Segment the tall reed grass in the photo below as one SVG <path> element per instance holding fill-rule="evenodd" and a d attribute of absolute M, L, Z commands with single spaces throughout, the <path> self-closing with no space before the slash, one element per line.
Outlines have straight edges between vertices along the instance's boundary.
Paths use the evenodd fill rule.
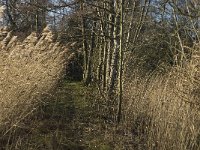
<path fill-rule="evenodd" d="M 155 72 L 142 77 L 138 73 L 134 72 L 131 78 L 127 79 L 125 87 L 125 97 L 124 104 L 125 120 L 129 129 L 131 132 L 131 140 L 133 143 L 131 146 L 132 149 L 165 150 L 196 150 L 200 149 L 200 82 L 199 78 L 200 74 L 200 60 L 199 45 L 194 48 L 194 52 L 192 57 L 185 67 L 178 67 L 178 66 L 171 68 L 168 72 L 163 75 Z"/>
<path fill-rule="evenodd" d="M 65 56 L 67 49 L 58 43 L 53 42 L 53 35 L 48 27 L 44 29 L 41 37 L 38 39 L 35 32 L 32 33 L 22 41 L 20 37 L 13 35 L 12 31 L 8 31 L 7 28 L 2 28 L 0 34 L 1 39 L 0 46 L 0 123 L 1 135 L 4 135 L 14 128 L 20 126 L 21 121 L 22 121 L 35 110 L 37 109 L 38 104 L 42 102 L 42 100 L 46 95 L 51 96 L 53 90 L 55 90 L 56 86 L 63 77 L 65 69 Z"/>

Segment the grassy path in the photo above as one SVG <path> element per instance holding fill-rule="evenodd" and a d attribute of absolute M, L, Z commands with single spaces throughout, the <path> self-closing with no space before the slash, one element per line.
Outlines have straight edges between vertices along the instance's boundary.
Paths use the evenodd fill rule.
<path fill-rule="evenodd" d="M 136 140 L 136 145 L 130 133 L 130 129 L 125 126 L 121 125 L 117 127 L 112 121 L 105 117 L 107 115 L 104 103 L 98 98 L 96 88 L 91 87 L 87 88 L 83 86 L 81 82 L 73 82 L 65 81 L 59 88 L 58 86 L 57 92 L 53 93 L 47 99 L 43 101 L 39 108 L 36 112 L 20 124 L 13 130 L 3 138 L 0 137 L 0 150 L 60 150 L 121 150 L 123 149 L 128 150 L 133 148 L 138 145 Z"/>
<path fill-rule="evenodd" d="M 98 117 L 98 113 L 94 107 L 94 95 L 91 95 L 92 88 L 88 89 L 79 82 L 73 82 L 65 81 L 56 93 L 51 93 L 55 95 L 54 97 L 45 101 L 36 114 L 29 118 L 27 120 L 23 125 L 27 127 L 18 130 L 15 135 L 16 135 L 14 144 L 9 147 L 20 149 L 29 149 L 46 150 L 44 149 L 53 150 L 88 150 L 86 149 L 97 150 L 101 149 L 109 150 L 109 147 L 101 144 L 103 139 L 101 135 L 101 129 Z M 16 144 L 20 142 L 22 144 Z"/>

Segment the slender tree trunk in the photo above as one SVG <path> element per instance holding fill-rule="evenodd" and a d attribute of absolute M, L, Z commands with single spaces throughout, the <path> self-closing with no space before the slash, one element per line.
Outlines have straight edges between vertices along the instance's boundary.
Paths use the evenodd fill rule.
<path fill-rule="evenodd" d="M 108 54 L 107 44 L 106 37 L 104 37 L 104 49 L 103 62 L 103 90 L 105 90 L 107 83 L 106 84 L 107 78 L 106 74 L 107 62 L 106 64 L 108 55 L 107 52 Z"/>
<path fill-rule="evenodd" d="M 35 20 L 35 30 L 38 37 L 39 35 L 39 18 L 38 11 L 36 11 Z"/>
<path fill-rule="evenodd" d="M 110 69 L 111 69 L 110 74 L 110 81 L 108 87 L 109 85 L 108 90 L 108 99 L 110 99 L 113 94 L 114 90 L 115 83 L 117 75 L 117 65 L 118 67 L 117 62 L 118 62 L 117 59 L 119 52 L 119 45 L 117 37 L 118 39 L 118 23 L 119 15 L 117 12 L 115 18 L 115 23 L 113 35 L 114 39 L 114 48 L 112 56 L 111 64 Z"/>
<path fill-rule="evenodd" d="M 103 48 L 102 47 L 103 43 L 101 38 L 101 42 L 98 44 L 100 44 L 98 50 L 99 48 L 99 58 L 98 59 L 99 61 L 97 69 L 97 80 L 100 88 L 101 83 L 102 69 L 102 64 L 103 62 L 102 57 L 103 53 L 102 55 Z"/>
<path fill-rule="evenodd" d="M 113 0 L 111 0 L 110 5 L 110 9 L 111 13 L 109 15 L 109 22 L 110 22 L 108 31 L 109 33 L 108 32 L 109 39 L 108 44 L 107 48 L 108 47 L 107 57 L 106 68 L 106 85 L 107 89 L 105 90 L 108 90 L 108 86 L 110 81 L 111 62 L 112 56 L 112 50 L 114 43 L 114 38 L 113 40 L 114 34 L 113 36 L 114 30 L 115 18 L 114 13 L 115 15 L 114 5 L 115 1 Z"/>
<path fill-rule="evenodd" d="M 90 50 L 88 56 L 88 60 L 86 74 L 85 80 L 84 82 L 87 87 L 91 82 L 92 80 L 92 63 L 93 53 L 95 46 L 95 33 L 96 23 L 97 22 L 93 21 L 92 33 L 91 38 L 91 45 Z"/>
<path fill-rule="evenodd" d="M 101 30 L 103 38 L 102 40 L 103 40 L 102 46 L 103 50 L 103 54 L 102 69 L 102 87 L 103 91 L 105 90 L 107 82 L 106 70 L 107 66 L 107 55 L 108 51 L 107 42 L 108 44 L 107 40 L 108 30 L 107 32 L 108 28 L 107 28 L 108 26 L 106 22 L 108 17 L 108 15 L 105 11 L 103 12 L 102 13 L 101 26 Z M 107 4 L 105 0 L 104 0 L 103 5 L 103 7 L 106 11 L 107 5 Z"/>
<path fill-rule="evenodd" d="M 118 83 L 118 107 L 117 118 L 117 122 L 118 124 L 121 120 L 122 112 L 122 106 L 123 90 L 123 86 L 122 88 L 123 80 L 123 30 L 124 26 L 123 28 L 124 12 L 124 7 L 123 9 L 124 0 L 120 0 L 120 41 L 119 46 L 120 44 L 119 49 L 119 68 Z"/>
<path fill-rule="evenodd" d="M 126 52 L 129 46 L 130 38 L 131 35 L 130 34 L 132 29 L 134 17 L 134 14 L 136 6 L 135 0 L 132 5 L 131 10 L 132 11 L 131 14 L 131 19 L 129 23 L 128 30 L 126 38 L 126 40 L 125 50 Z"/>
<path fill-rule="evenodd" d="M 102 80 L 102 76 L 103 60 L 103 48 L 104 42 L 103 38 L 104 34 L 103 35 L 104 31 L 104 30 L 102 18 L 103 16 L 101 14 L 101 10 L 99 9 L 97 9 L 97 13 L 99 18 L 101 18 L 99 25 L 100 30 L 99 33 L 100 35 L 98 48 L 99 50 L 98 62 L 99 61 L 97 69 L 97 78 L 99 89 L 101 86 Z"/>
<path fill-rule="evenodd" d="M 113 40 L 114 34 L 113 36 L 114 30 L 115 18 L 114 13 L 115 15 L 114 4 L 114 0 L 111 0 L 110 7 L 111 13 L 109 15 L 109 23 L 110 21 L 109 28 L 109 32 L 108 30 L 109 34 L 108 32 L 109 38 L 108 44 L 107 48 L 108 46 L 107 58 L 107 62 L 105 62 L 106 64 L 106 85 L 107 89 L 106 89 L 107 91 L 109 87 L 107 86 L 109 86 L 110 78 L 111 65 L 112 53 L 112 49 L 114 45 L 114 38 Z"/>
<path fill-rule="evenodd" d="M 88 55 L 87 46 L 87 42 L 85 34 L 86 34 L 85 31 L 86 30 L 85 23 L 85 19 L 84 14 L 82 14 L 82 28 L 81 26 L 82 34 L 82 46 L 84 58 L 83 62 L 84 60 L 83 65 L 84 66 L 83 73 L 83 78 L 85 81 L 87 69 Z M 82 13 L 84 13 L 84 2 L 82 2 L 81 5 L 81 9 Z"/>
<path fill-rule="evenodd" d="M 132 44 L 134 44 L 136 41 L 140 33 L 142 27 L 144 23 L 144 20 L 148 12 L 148 7 L 151 1 L 152 0 L 145 0 L 144 4 L 145 3 L 143 8 L 142 6 L 142 8 L 139 21 L 136 28 L 134 35 Z"/>

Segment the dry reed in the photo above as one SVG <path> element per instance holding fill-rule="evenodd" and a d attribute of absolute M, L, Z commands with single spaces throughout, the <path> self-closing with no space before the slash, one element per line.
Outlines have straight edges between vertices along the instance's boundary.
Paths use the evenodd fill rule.
<path fill-rule="evenodd" d="M 176 67 L 172 68 L 169 72 L 164 75 L 154 73 L 145 77 L 142 77 L 136 73 L 133 76 L 132 80 L 127 82 L 125 88 L 125 102 L 124 106 L 126 123 L 127 123 L 132 135 L 131 140 L 134 143 L 131 145 L 131 149 L 166 150 L 172 149 L 177 150 L 184 150 L 188 149 L 195 150 L 200 149 L 200 83 L 199 79 L 200 71 L 199 65 L 200 61 L 200 57 L 198 47 L 197 49 L 198 45 L 194 50 L 194 52 L 191 61 L 186 64 L 185 68 Z"/>
<path fill-rule="evenodd" d="M 30 114 L 37 108 L 37 104 L 41 102 L 42 98 L 46 95 L 50 96 L 52 91 L 56 88 L 56 86 L 63 75 L 65 68 L 65 58 L 66 48 L 57 43 L 52 43 L 53 34 L 47 26 L 43 32 L 42 36 L 38 39 L 35 33 L 31 33 L 27 38 L 20 42 L 20 37 L 14 36 L 5 28 L 1 29 L 0 35 L 1 39 L 0 46 L 0 97 L 0 127 L 4 129 L 2 134 L 5 134 L 14 127 L 19 126 L 21 121 Z"/>

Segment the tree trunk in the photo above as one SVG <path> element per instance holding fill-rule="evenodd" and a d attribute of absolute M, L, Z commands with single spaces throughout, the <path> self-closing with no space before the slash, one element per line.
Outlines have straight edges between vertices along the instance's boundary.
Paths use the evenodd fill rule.
<path fill-rule="evenodd" d="M 86 77 L 87 67 L 88 57 L 87 44 L 85 33 L 86 28 L 85 25 L 85 19 L 84 14 L 82 14 L 82 28 L 81 26 L 82 34 L 82 46 L 84 58 L 83 62 L 84 60 L 83 64 L 84 62 L 83 66 L 84 65 L 83 73 L 83 77 L 84 81 Z M 82 13 L 84 13 L 84 2 L 82 2 L 81 5 L 81 9 Z"/>
<path fill-rule="evenodd" d="M 114 38 L 113 40 L 114 34 L 113 36 L 114 30 L 115 18 L 114 13 L 115 15 L 114 4 L 114 0 L 111 0 L 110 7 L 111 13 L 109 15 L 109 23 L 110 21 L 109 28 L 109 34 L 108 32 L 109 38 L 108 44 L 107 48 L 108 46 L 107 58 L 107 62 L 105 62 L 106 64 L 106 85 L 107 89 L 106 89 L 107 91 L 109 87 L 107 86 L 109 86 L 110 78 L 111 65 L 112 53 L 112 49 L 114 45 Z"/>
<path fill-rule="evenodd" d="M 123 81 L 123 30 L 124 10 L 123 8 L 124 0 L 121 0 L 120 3 L 120 33 L 119 37 L 120 35 L 119 52 L 119 68 L 118 83 L 118 106 L 117 119 L 117 123 L 120 123 L 121 119 L 122 111 L 122 106 L 123 90 L 122 83 Z"/>
<path fill-rule="evenodd" d="M 93 53 L 95 46 L 95 33 L 96 23 L 97 22 L 93 21 L 92 33 L 91 38 L 91 45 L 90 50 L 88 56 L 88 60 L 86 74 L 84 82 L 87 87 L 91 82 L 92 80 L 92 63 Z"/>
<path fill-rule="evenodd" d="M 118 23 L 119 15 L 120 14 L 116 13 L 115 20 L 114 30 L 113 34 L 114 40 L 114 50 L 113 50 L 111 63 L 110 70 L 111 68 L 110 73 L 110 78 L 109 76 L 110 80 L 108 89 L 108 99 L 111 99 L 112 94 L 113 95 L 115 83 L 117 75 L 117 65 L 118 67 L 117 62 L 118 62 L 117 59 L 119 52 L 119 45 L 117 37 L 118 39 Z"/>
<path fill-rule="evenodd" d="M 107 79 L 106 72 L 107 65 L 106 61 L 107 63 L 108 52 L 107 45 L 107 41 L 105 37 L 104 38 L 104 49 L 103 62 L 103 89 L 104 91 L 107 85 Z"/>

